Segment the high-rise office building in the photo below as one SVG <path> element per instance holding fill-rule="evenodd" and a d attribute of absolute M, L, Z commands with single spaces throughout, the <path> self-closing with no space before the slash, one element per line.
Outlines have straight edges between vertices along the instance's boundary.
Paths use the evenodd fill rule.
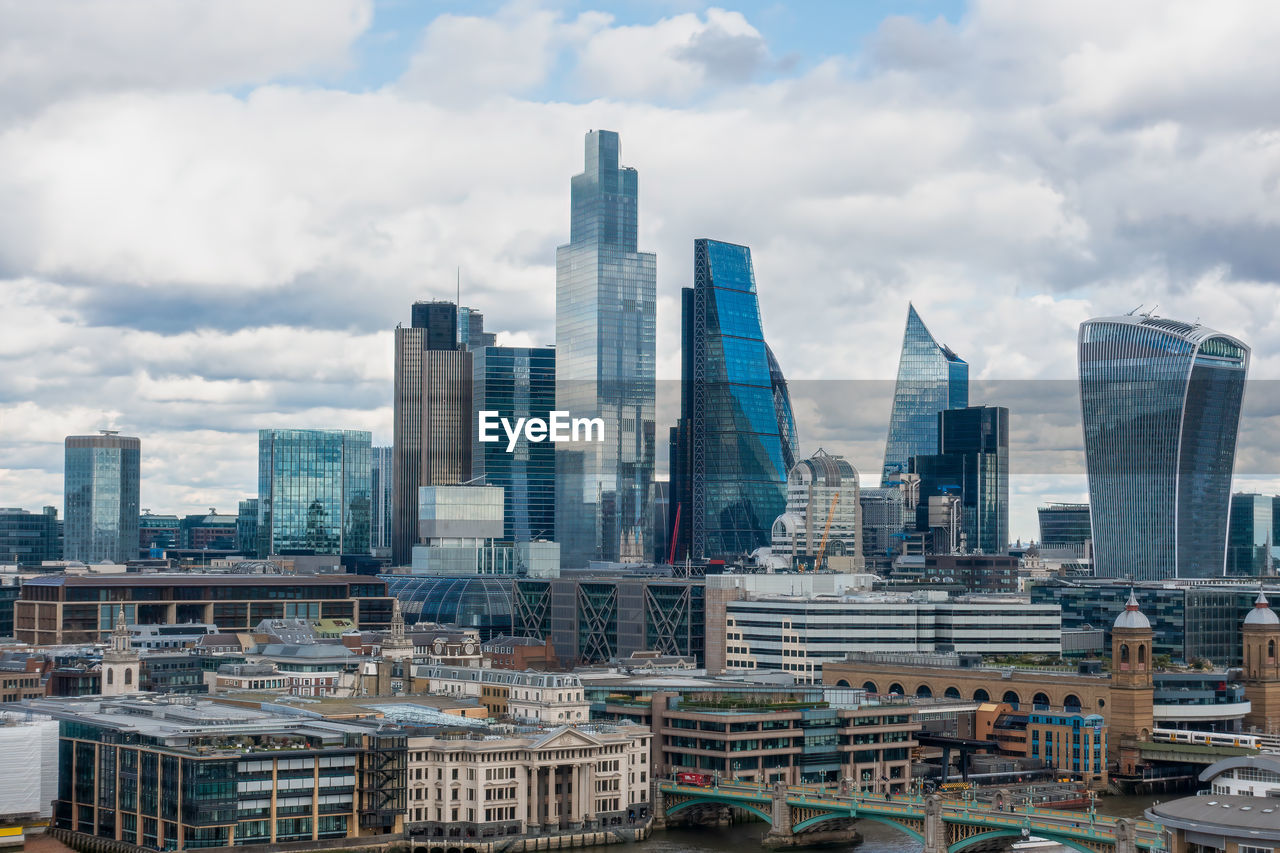
<path fill-rule="evenodd" d="M 1256 494 L 1237 493 L 1231 496 L 1228 536 L 1226 575 L 1253 576 L 1269 575 L 1274 573 L 1272 558 L 1273 541 L 1273 497 Z"/>
<path fill-rule="evenodd" d="M 464 306 L 459 306 L 457 310 L 457 327 L 458 341 L 462 348 L 471 350 L 496 345 L 496 334 L 484 331 L 484 315 L 477 310 Z"/>
<path fill-rule="evenodd" d="M 259 550 L 262 555 L 313 554 L 318 555 L 369 554 L 370 516 L 371 433 L 366 431 L 305 429 L 264 429 L 259 431 Z"/>
<path fill-rule="evenodd" d="M 1089 504 L 1063 503 L 1051 503 L 1038 508 L 1040 547 L 1042 553 L 1049 551 L 1066 552 L 1077 557 L 1085 556 L 1087 543 L 1091 538 Z"/>
<path fill-rule="evenodd" d="M 800 461 L 791 470 L 786 485 L 786 511 L 775 520 L 772 529 L 772 553 L 791 559 L 793 566 L 822 567 L 824 563 L 831 568 L 846 571 L 860 571 L 864 568 L 860 492 L 857 472 L 843 457 L 831 455 L 820 449 L 812 457 Z"/>
<path fill-rule="evenodd" d="M 123 563 L 138 557 L 139 550 L 140 470 L 140 439 L 122 436 L 115 431 L 103 430 L 97 436 L 69 436 L 65 439 L 64 508 L 64 558 L 68 560 Z"/>
<path fill-rule="evenodd" d="M 62 560 L 62 527 L 56 507 L 46 506 L 41 513 L 34 513 L 18 508 L 0 508 L 0 562 L 10 562 L 29 567 L 38 566 L 45 561 Z M 0 636 L 8 636 L 1 631 Z"/>
<path fill-rule="evenodd" d="M 949 348 L 938 343 L 924 324 L 913 305 L 909 305 L 890 420 L 881 485 L 888 486 L 908 470 L 908 463 L 911 457 L 936 453 L 938 449 L 938 414 L 943 410 L 968 407 L 968 365 Z"/>
<path fill-rule="evenodd" d="M 408 565 L 417 539 L 418 491 L 422 486 L 457 484 L 471 479 L 473 414 L 472 387 L 472 354 L 459 346 L 457 308 L 452 302 L 414 302 L 410 328 L 397 327 L 395 339 L 395 388 L 393 426 L 393 497 L 391 554 L 394 565 Z"/>
<path fill-rule="evenodd" d="M 477 429 L 473 450 L 472 479 L 489 486 L 501 486 L 504 491 L 504 529 L 502 538 L 509 542 L 522 542 L 537 539 L 555 540 L 555 445 L 550 441 L 530 442 L 523 434 L 509 452 L 507 436 L 498 428 L 499 441 L 481 443 Z M 556 350 L 551 347 L 505 347 L 490 346 L 473 349 L 473 393 L 476 410 L 490 412 L 514 425 L 518 419 L 538 418 L 549 420 L 556 405 Z"/>
<path fill-rule="evenodd" d="M 1139 580 L 1219 576 L 1224 572 L 1230 491 L 1238 426 L 1250 351 L 1242 341 L 1202 326 L 1142 314 L 1088 320 L 1081 325 L 1078 346 L 1083 429 L 1089 489 L 1095 572 L 1098 577 L 1131 576 Z"/>
<path fill-rule="evenodd" d="M 682 505 L 676 556 L 709 557 L 746 554 L 770 543 L 773 521 L 786 510 L 786 477 L 796 462 L 798 441 L 785 379 L 763 335 L 750 250 L 744 246 L 704 239 L 695 240 L 694 287 L 683 290 L 682 369 L 682 402 L 671 498 Z"/>
<path fill-rule="evenodd" d="M 862 549 L 867 569 L 886 569 L 892 566 L 893 559 L 904 552 L 904 531 L 907 524 L 907 512 L 903 491 L 900 487 L 861 488 L 859 499 L 861 509 Z"/>
<path fill-rule="evenodd" d="M 949 410 L 938 412 L 938 453 L 912 457 L 909 464 L 911 471 L 919 476 L 920 503 L 917 509 L 917 528 L 926 531 L 931 525 L 929 514 L 935 496 L 954 495 L 959 499 L 959 526 L 964 550 L 989 554 L 1002 554 L 1007 551 L 1009 527 L 1008 466 L 1008 409 L 1003 407 L 976 406 Z"/>
<path fill-rule="evenodd" d="M 571 178 L 571 242 L 557 248 L 556 352 L 557 356 L 556 408 L 576 418 L 602 418 L 603 441 L 562 442 L 556 446 L 556 530 L 565 566 L 581 566 L 591 560 L 642 561 L 648 557 L 649 499 L 655 454 L 656 255 L 637 251 L 638 179 L 636 169 L 620 166 L 619 134 L 601 130 L 586 134 L 584 172 Z"/>
<path fill-rule="evenodd" d="M 374 446 L 371 451 L 371 491 L 372 497 L 371 520 L 371 553 L 377 556 L 389 556 L 392 542 L 394 448 L 389 446 Z"/>
<path fill-rule="evenodd" d="M 238 501 L 236 524 L 236 550 L 242 555 L 250 558 L 260 556 L 258 549 L 260 540 L 258 533 L 258 498 L 246 498 Z"/>

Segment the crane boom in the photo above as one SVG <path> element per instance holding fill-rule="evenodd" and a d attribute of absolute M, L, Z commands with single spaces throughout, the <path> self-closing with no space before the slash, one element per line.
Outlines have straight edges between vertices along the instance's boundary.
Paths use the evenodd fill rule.
<path fill-rule="evenodd" d="M 836 492 L 832 498 L 828 508 L 828 513 L 821 541 L 820 546 L 814 566 L 815 570 L 821 565 L 825 555 L 825 550 L 828 540 L 829 533 L 835 509 L 839 501 L 840 493 Z"/>

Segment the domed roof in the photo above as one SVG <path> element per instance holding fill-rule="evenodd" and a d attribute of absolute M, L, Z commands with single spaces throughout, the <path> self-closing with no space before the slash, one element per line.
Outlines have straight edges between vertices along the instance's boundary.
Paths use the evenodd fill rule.
<path fill-rule="evenodd" d="M 1140 611 L 1138 603 L 1132 589 L 1125 609 L 1120 613 L 1113 624 L 1113 628 L 1138 629 L 1150 630 L 1151 626 L 1148 618 Z"/>
<path fill-rule="evenodd" d="M 1261 590 L 1255 602 L 1254 609 L 1245 617 L 1244 625 L 1280 625 L 1280 618 L 1270 607 L 1267 599 Z"/>

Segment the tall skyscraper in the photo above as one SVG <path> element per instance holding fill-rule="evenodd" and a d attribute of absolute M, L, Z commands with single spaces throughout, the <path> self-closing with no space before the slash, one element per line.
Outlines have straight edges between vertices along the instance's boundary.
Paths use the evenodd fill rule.
<path fill-rule="evenodd" d="M 1273 547 L 1273 496 L 1245 493 L 1238 493 L 1231 496 L 1226 574 L 1240 576 L 1260 576 L 1274 574 L 1272 553 Z"/>
<path fill-rule="evenodd" d="M 478 432 L 474 445 L 472 478 L 488 486 L 501 486 L 504 491 L 504 539 L 509 542 L 523 542 L 535 539 L 555 540 L 555 467 L 556 445 L 549 441 L 530 442 L 522 435 L 509 453 L 505 434 L 496 442 L 480 442 Z M 521 418 L 549 419 L 556 405 L 556 350 L 551 347 L 505 347 L 489 346 L 473 349 L 473 394 L 477 411 L 490 411 L 514 424 Z"/>
<path fill-rule="evenodd" d="M 371 433 L 366 431 L 306 429 L 263 429 L 259 431 L 259 494 L 258 499 L 260 552 L 264 557 L 275 554 L 358 555 L 369 554 L 371 493 L 370 486 Z"/>
<path fill-rule="evenodd" d="M 1089 487 L 1095 573 L 1100 577 L 1134 576 L 1137 580 L 1220 576 L 1224 571 L 1230 492 L 1238 425 L 1250 351 L 1242 341 L 1205 327 L 1146 315 L 1092 319 L 1081 325 L 1078 344 L 1083 431 Z"/>
<path fill-rule="evenodd" d="M 484 331 L 484 315 L 477 310 L 464 306 L 459 306 L 457 313 L 457 330 L 459 343 L 463 349 L 471 350 L 496 345 L 496 334 Z"/>
<path fill-rule="evenodd" d="M 654 449 L 656 326 L 656 255 L 637 251 L 638 185 L 636 169 L 619 166 L 620 148 L 618 133 L 600 130 L 586 134 L 584 172 L 571 179 L 571 242 L 557 248 L 556 346 L 557 356 L 556 408 L 576 418 L 602 418 L 605 440 L 558 443 L 556 450 L 556 528 L 564 566 L 580 566 L 591 560 L 643 561 L 647 556 L 650 487 L 653 479 Z"/>
<path fill-rule="evenodd" d="M 371 553 L 377 556 L 389 556 L 392 542 L 394 449 L 389 446 L 374 446 L 371 453 L 371 491 L 372 497 L 371 520 Z"/>
<path fill-rule="evenodd" d="M 115 431 L 101 430 L 97 436 L 68 436 L 65 440 L 64 504 L 64 559 L 86 562 L 110 561 L 120 563 L 139 558 L 140 468 L 140 439 L 122 436 Z"/>
<path fill-rule="evenodd" d="M 949 409 L 938 413 L 938 453 L 912 457 L 909 464 L 911 471 L 919 476 L 920 503 L 917 509 L 917 525 L 920 530 L 928 530 L 930 498 L 939 495 L 953 494 L 960 499 L 960 529 L 966 551 L 988 554 L 1003 554 L 1007 551 L 1009 530 L 1008 459 L 1008 409 L 1003 407 L 975 406 L 958 409 Z"/>
<path fill-rule="evenodd" d="M 682 366 L 682 402 L 671 500 L 681 504 L 677 558 L 745 554 L 770 543 L 772 522 L 785 511 L 787 474 L 796 463 L 798 440 L 785 379 L 763 335 L 750 250 L 744 246 L 699 238 L 695 240 L 694 287 L 683 289 Z"/>
<path fill-rule="evenodd" d="M 908 470 L 910 457 L 937 453 L 938 447 L 938 412 L 968 406 L 968 365 L 951 350 L 934 339 L 913 306 L 909 304 L 908 312 L 893 401 L 881 485 L 887 486 Z"/>
<path fill-rule="evenodd" d="M 412 326 L 396 328 L 395 385 L 393 435 L 393 469 L 392 560 L 395 565 L 409 565 L 413 546 L 418 540 L 418 489 L 423 486 L 457 484 L 471 479 L 473 411 L 472 398 L 472 354 L 459 346 L 457 308 L 452 302 L 416 302 L 412 307 Z"/>

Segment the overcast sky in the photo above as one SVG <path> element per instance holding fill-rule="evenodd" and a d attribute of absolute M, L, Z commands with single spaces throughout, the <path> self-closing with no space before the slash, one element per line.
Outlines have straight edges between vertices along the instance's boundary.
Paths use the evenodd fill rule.
<path fill-rule="evenodd" d="M 582 133 L 597 127 L 621 132 L 624 162 L 640 170 L 640 248 L 658 252 L 659 378 L 679 375 L 679 288 L 690 283 L 693 237 L 707 236 L 752 246 L 766 334 L 795 390 L 802 448 L 845 451 L 869 482 L 881 466 L 888 401 L 909 299 L 935 334 L 971 363 L 972 401 L 1010 404 L 1014 426 L 1013 535 L 1034 538 L 1037 501 L 1084 498 L 1073 346 L 1082 319 L 1158 304 L 1160 313 L 1237 334 L 1253 347 L 1252 379 L 1280 379 L 1280 18 L 1271 2 L 755 2 L 724 9 L 694 2 L 475 3 L 345 0 L 104 0 L 97 2 L 0 0 L 0 506 L 62 506 L 62 437 L 110 426 L 143 439 L 142 505 L 158 512 L 234 511 L 238 499 L 256 494 L 256 429 L 281 426 L 371 429 L 377 444 L 391 440 L 392 331 L 415 299 L 453 297 L 456 267 L 462 267 L 463 303 L 480 309 L 503 343 L 554 342 L 554 246 L 567 240 L 569 176 L 582 170 Z M 1237 466 L 1241 487 L 1276 489 L 1277 407 L 1252 390 Z M 660 436 L 676 412 L 660 407 Z"/>

